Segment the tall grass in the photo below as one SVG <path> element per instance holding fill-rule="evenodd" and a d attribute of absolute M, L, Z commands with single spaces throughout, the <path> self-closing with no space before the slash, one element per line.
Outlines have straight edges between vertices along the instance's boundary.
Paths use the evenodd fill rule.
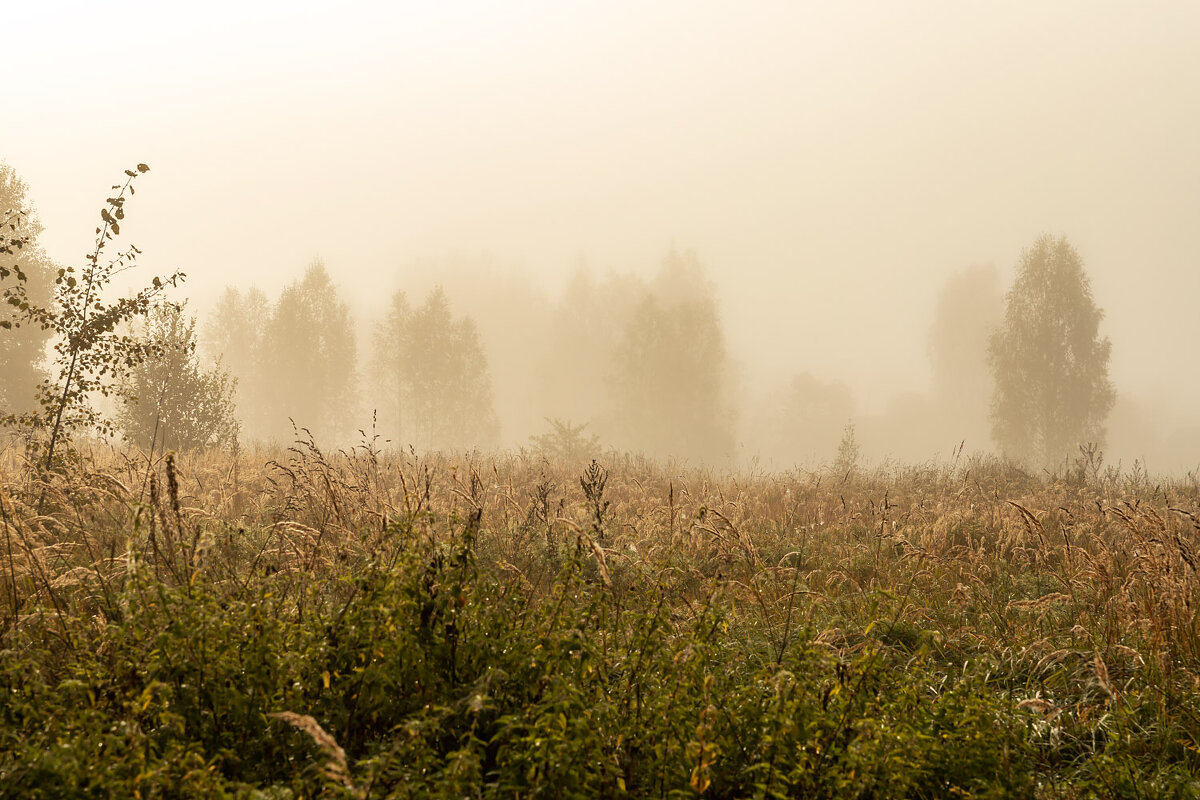
<path fill-rule="evenodd" d="M 1195 796 L 1200 790 L 1200 628 L 1200 485 L 1108 470 L 1048 479 L 987 460 L 834 472 L 724 473 L 612 455 L 601 464 L 551 462 L 523 455 L 382 454 L 371 443 L 331 454 L 305 439 L 277 452 L 181 455 L 155 461 L 105 449 L 40 480 L 12 451 L 0 456 L 0 796 L 47 796 L 651 797 L 1096 797 Z"/>

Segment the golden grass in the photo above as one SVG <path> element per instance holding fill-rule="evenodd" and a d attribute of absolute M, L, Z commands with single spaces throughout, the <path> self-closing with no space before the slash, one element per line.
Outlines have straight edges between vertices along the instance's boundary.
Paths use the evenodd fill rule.
<path fill-rule="evenodd" d="M 144 455 L 97 447 L 66 475 L 40 480 L 11 448 L 0 454 L 0 505 L 4 510 L 0 562 L 0 611 L 15 625 L 30 608 L 84 609 L 101 623 L 114 611 L 106 597 L 130 569 L 152 569 L 167 579 L 186 582 L 200 569 L 230 582 L 258 570 L 288 590 L 329 573 L 334 563 L 368 555 L 392 521 L 411 518 L 432 542 L 477 516 L 479 553 L 537 588 L 549 587 L 555 571 L 546 553 L 579 541 L 590 550 L 602 580 L 620 587 L 626 574 L 668 570 L 700 580 L 720 575 L 749 610 L 761 635 L 786 638 L 797 625 L 820 619 L 818 638 L 834 647 L 854 647 L 880 591 L 904 600 L 896 618 L 953 656 L 985 649 L 1002 654 L 1033 677 L 1064 665 L 1083 670 L 1076 654 L 1084 652 L 1101 690 L 1117 696 L 1123 676 L 1149 671 L 1162 680 L 1200 683 L 1200 492 L 1194 479 L 1156 482 L 1111 471 L 1091 481 L 1034 479 L 994 461 L 887 468 L 848 477 L 821 472 L 725 473 L 622 456 L 610 458 L 600 517 L 579 484 L 584 464 L 552 464 L 525 454 L 414 455 L 377 452 L 365 447 L 330 454 L 306 441 L 274 452 L 186 454 L 148 464 Z"/>

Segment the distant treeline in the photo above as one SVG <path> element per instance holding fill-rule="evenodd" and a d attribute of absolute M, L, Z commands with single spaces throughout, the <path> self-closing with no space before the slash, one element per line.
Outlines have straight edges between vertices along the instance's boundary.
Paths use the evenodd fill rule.
<path fill-rule="evenodd" d="M 228 288 L 203 326 L 204 350 L 238 381 L 237 402 L 246 437 L 287 441 L 293 436 L 289 419 L 325 440 L 344 441 L 371 419 L 378 435 L 395 444 L 423 449 L 491 448 L 502 442 L 488 350 L 473 318 L 457 311 L 441 286 L 419 299 L 397 290 L 383 316 L 370 324 L 369 347 L 364 355 L 356 345 L 355 322 L 324 264 L 317 261 L 272 303 L 260 290 Z M 601 280 L 580 269 L 557 307 L 531 318 L 522 308 L 507 308 L 508 324 L 539 333 L 526 355 L 532 366 L 524 388 L 533 391 L 529 408 L 543 420 L 537 428 L 522 432 L 524 439 L 553 429 L 554 421 L 571 428 L 584 426 L 608 446 L 711 462 L 726 462 L 734 456 L 734 384 L 714 289 L 694 254 L 671 251 L 653 282 L 613 276 Z"/>
<path fill-rule="evenodd" d="M 9 168 L 0 166 L 0 289 L 6 302 L 0 346 L 0 414 L 12 428 L 31 425 L 57 431 L 67 405 L 69 429 L 118 430 L 135 446 L 161 450 L 262 443 L 288 444 L 306 431 L 321 441 L 342 447 L 367 437 L 384 446 L 425 451 L 524 447 L 555 454 L 613 449 L 717 465 L 759 463 L 776 468 L 846 459 L 848 453 L 921 459 L 989 448 L 1029 465 L 1058 471 L 1078 461 L 1099 465 L 1117 395 L 1108 375 L 1110 348 L 1082 261 L 1066 237 L 1040 236 L 1020 256 L 1013 285 L 1003 293 L 994 267 L 974 266 L 955 272 L 944 285 L 929 324 L 928 355 L 932 378 L 929 393 L 892 396 L 884 413 L 863 414 L 846 385 L 814 375 L 801 362 L 772 365 L 774 385 L 751 393 L 729 351 L 716 288 L 695 252 L 671 248 L 651 279 L 577 266 L 560 296 L 550 299 L 526 280 L 500 274 L 487 263 L 433 265 L 423 283 L 404 280 L 374 315 L 352 311 L 329 269 L 319 259 L 273 299 L 254 287 L 229 287 L 200 321 L 190 314 L 172 278 L 103 307 L 91 294 L 100 264 L 60 267 L 38 247 L 39 223 L 25 211 L 25 186 Z M 97 231 L 99 248 L 119 233 L 124 198 L 110 198 Z M 90 405 L 99 394 L 116 398 L 116 408 L 99 415 Z M 1200 444 L 1200 432 L 1184 429 L 1173 438 Z M 820 341 L 812 348 L 849 349 L 850 343 Z M 138 252 L 134 247 L 108 266 L 117 268 Z M 1153 437 L 1143 421 L 1142 436 L 1148 448 Z M 1133 414 L 1118 414 L 1127 430 Z M 871 330 L 863 342 L 888 333 Z"/>

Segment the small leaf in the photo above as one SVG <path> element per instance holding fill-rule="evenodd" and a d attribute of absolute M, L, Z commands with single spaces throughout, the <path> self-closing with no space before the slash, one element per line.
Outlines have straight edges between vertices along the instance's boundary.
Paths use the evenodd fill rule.
<path fill-rule="evenodd" d="M 139 173 L 144 173 L 148 172 L 150 168 L 144 163 L 140 163 L 136 166 Z"/>

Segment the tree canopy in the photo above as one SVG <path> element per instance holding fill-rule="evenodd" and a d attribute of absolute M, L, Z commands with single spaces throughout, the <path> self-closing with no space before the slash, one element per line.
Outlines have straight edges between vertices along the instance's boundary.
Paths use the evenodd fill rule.
<path fill-rule="evenodd" d="M 694 254 L 670 252 L 660 273 L 628 325 L 617 351 L 616 370 L 612 383 L 619 440 L 652 454 L 721 462 L 732 457 L 734 413 L 728 395 L 731 368 L 715 294 Z"/>
<path fill-rule="evenodd" d="M 994 386 L 988 364 L 988 347 L 990 338 L 1003 317 L 1004 301 L 996 270 L 993 266 L 976 265 L 959 270 L 950 275 L 939 293 L 928 337 L 928 350 L 932 372 L 935 410 L 938 429 L 949 431 L 956 440 L 970 441 L 972 448 L 978 448 L 988 437 L 988 414 Z"/>
<path fill-rule="evenodd" d="M 118 416 L 118 424 L 127 441 L 152 450 L 187 450 L 232 444 L 236 440 L 238 427 L 234 413 L 233 396 L 234 381 L 220 365 L 205 369 L 196 356 L 196 319 L 185 315 L 182 305 L 162 304 L 153 309 L 142 324 L 140 335 L 152 345 L 152 355 L 123 374 L 120 389 L 123 405 Z"/>
<path fill-rule="evenodd" d="M 319 437 L 337 438 L 350 432 L 354 417 L 356 396 L 356 345 L 349 308 L 341 299 L 323 262 L 316 260 L 301 278 L 284 289 L 263 329 L 256 370 L 263 414 L 259 433 L 277 441 L 289 440 L 293 434 L 289 419 Z"/>
<path fill-rule="evenodd" d="M 15 286 L 18 280 L 16 269 L 25 276 L 24 291 L 28 300 L 43 308 L 49 306 L 54 294 L 55 267 L 36 241 L 42 230 L 40 223 L 28 211 L 27 186 L 9 165 L 0 164 L 0 235 L 7 241 L 16 243 L 1 257 L 0 266 L 6 270 L 0 277 L 0 291 Z M 33 411 L 37 407 L 36 394 L 37 386 L 46 376 L 43 364 L 51 332 L 35 324 L 5 326 L 0 339 L 0 413 L 19 414 Z M 6 306 L 0 317 L 22 314 L 16 307 Z"/>
<path fill-rule="evenodd" d="M 385 430 L 394 432 L 399 445 L 412 444 L 422 448 L 471 448 L 495 445 L 500 428 L 492 404 L 492 389 L 487 359 L 474 324 L 469 317 L 454 318 L 445 293 L 439 288 L 430 293 L 421 307 L 411 308 L 403 291 L 394 295 L 387 316 L 375 327 L 372 375 L 385 402 L 382 421 Z"/>
<path fill-rule="evenodd" d="M 1006 296 L 1004 319 L 989 341 L 988 358 L 995 384 L 992 406 L 993 437 L 1006 456 L 1050 468 L 1059 466 L 1083 444 L 1103 444 L 1106 419 L 1115 399 L 1115 392 L 1107 372 L 1112 344 L 1098 333 L 1103 313 L 1095 304 L 1081 258 L 1065 237 L 1042 235 L 1022 255 L 1015 280 Z"/>

